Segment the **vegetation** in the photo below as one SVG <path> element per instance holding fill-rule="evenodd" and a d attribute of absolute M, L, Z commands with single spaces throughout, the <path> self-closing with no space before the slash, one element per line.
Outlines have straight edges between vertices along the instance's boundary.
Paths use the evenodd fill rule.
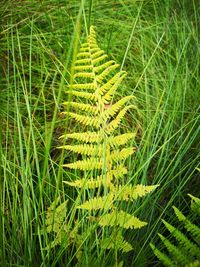
<path fill-rule="evenodd" d="M 170 224 L 164 220 L 163 221 L 165 226 L 171 234 L 173 241 L 172 241 L 160 234 L 158 235 L 164 244 L 168 251 L 169 255 L 162 252 L 158 249 L 152 244 L 150 244 L 155 254 L 165 266 L 173 267 L 178 266 L 185 266 L 189 267 L 200 266 L 200 228 L 195 224 L 199 220 L 200 210 L 200 199 L 189 195 L 192 199 L 191 209 L 193 213 L 193 221 L 184 216 L 182 212 L 174 206 L 173 208 L 176 215 L 178 219 L 183 225 L 186 231 L 186 234 L 180 230 Z"/>
<path fill-rule="evenodd" d="M 192 221 L 192 214 L 188 214 L 188 192 L 199 199 L 199 173 L 197 169 L 200 161 L 199 145 L 200 141 L 199 66 L 200 62 L 199 33 L 199 6 L 197 2 L 187 0 L 151 1 L 108 1 L 104 0 L 74 1 L 60 1 L 56 0 L 38 1 L 34 0 L 14 1 L 2 1 L 1 10 L 1 68 L 0 87 L 1 103 L 0 116 L 1 120 L 0 143 L 0 200 L 1 206 L 0 229 L 0 266 L 73 266 L 77 263 L 81 266 L 120 266 L 123 261 L 123 266 L 163 266 L 152 252 L 150 242 L 162 252 L 163 245 L 156 232 L 168 239 L 170 234 L 163 225 L 162 219 L 177 228 L 179 224 L 170 209 L 173 204 Z M 70 105 L 63 105 L 64 101 L 70 103 L 75 100 L 67 91 L 73 83 L 73 68 L 80 45 L 88 35 L 91 24 L 96 26 L 98 44 L 108 55 L 109 59 L 119 63 L 120 72 L 124 71 L 128 74 L 114 96 L 118 100 L 130 95 L 134 95 L 134 109 L 130 109 L 125 115 L 118 133 L 134 133 L 135 138 L 130 140 L 130 147 L 135 147 L 136 152 L 126 159 L 127 172 L 125 181 L 130 185 L 161 185 L 145 198 L 132 201 L 119 201 L 117 208 L 148 222 L 147 226 L 139 230 L 123 229 L 117 234 L 112 234 L 110 228 L 99 227 L 95 220 L 93 211 L 88 212 L 74 208 L 98 195 L 98 191 L 69 185 L 83 177 L 79 169 L 62 168 L 62 165 L 81 160 L 80 156 L 58 147 L 69 145 L 68 139 L 64 145 L 61 136 L 74 132 L 85 132 L 86 128 L 68 116 L 71 111 Z M 121 244 L 122 249 L 120 253 L 115 244 Z M 119 240 L 111 246 L 110 240 Z"/>

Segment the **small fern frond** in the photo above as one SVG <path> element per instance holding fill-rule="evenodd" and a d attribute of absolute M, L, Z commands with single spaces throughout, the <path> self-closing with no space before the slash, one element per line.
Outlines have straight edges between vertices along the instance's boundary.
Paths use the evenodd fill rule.
<path fill-rule="evenodd" d="M 111 183 L 111 181 L 107 173 L 106 176 L 104 175 L 97 176 L 96 179 L 92 179 L 88 180 L 84 179 L 75 180 L 74 182 L 63 181 L 64 183 L 69 185 L 72 186 L 79 188 L 91 189 L 100 188 L 102 186 L 109 187 Z"/>
<path fill-rule="evenodd" d="M 98 113 L 97 109 L 98 108 L 89 104 L 85 104 L 76 102 L 72 102 L 72 101 L 70 102 L 65 102 L 63 103 L 64 105 L 72 107 L 78 109 L 82 111 L 85 111 L 91 113 L 96 114 Z M 67 116 L 68 112 L 63 112 L 60 114 L 66 114 Z"/>
<path fill-rule="evenodd" d="M 188 260 L 187 255 L 186 255 L 181 251 L 183 250 L 181 250 L 174 245 L 166 238 L 163 235 L 159 234 L 158 234 L 164 244 L 169 252 L 173 257 L 175 261 L 179 263 L 179 266 L 183 266 L 189 263 Z"/>
<path fill-rule="evenodd" d="M 60 200 L 59 196 L 50 206 L 47 211 L 46 216 L 46 229 L 48 233 L 53 231 L 54 232 L 59 232 L 62 227 L 64 219 L 65 219 L 67 210 L 67 204 L 68 200 L 65 201 L 59 205 L 58 204 Z"/>
<path fill-rule="evenodd" d="M 111 100 L 112 96 L 124 78 L 125 78 L 126 74 L 124 71 L 121 71 L 116 74 L 108 81 L 102 85 L 98 88 L 97 87 L 96 92 L 99 95 L 104 96 L 104 95 L 107 91 L 107 94 L 103 98 L 103 102 L 106 103 Z"/>
<path fill-rule="evenodd" d="M 190 241 L 183 233 L 170 224 L 164 220 L 162 220 L 166 227 L 169 231 L 169 232 L 173 234 L 173 235 L 177 240 L 182 247 L 185 247 L 188 252 L 193 256 L 200 255 L 200 249 L 195 243 Z"/>
<path fill-rule="evenodd" d="M 73 84 L 69 86 L 70 89 L 83 90 L 89 90 L 94 91 L 96 87 L 95 88 L 95 84 L 94 82 L 92 83 L 86 83 L 82 84 L 78 83 L 79 84 Z M 72 91 L 72 94 L 75 94 L 73 93 L 77 91 Z"/>
<path fill-rule="evenodd" d="M 103 145 L 99 144 L 98 145 L 90 144 L 85 144 L 81 145 L 65 145 L 57 148 L 61 148 L 67 150 L 84 155 L 93 156 L 103 156 L 104 152 L 105 149 Z"/>
<path fill-rule="evenodd" d="M 126 72 L 122 71 L 117 75 L 116 76 L 118 77 L 114 84 L 110 87 L 110 85 L 108 88 L 109 83 L 107 84 L 106 84 L 99 89 L 101 91 L 107 89 L 108 89 L 106 94 L 102 97 L 102 101 L 106 104 L 107 104 L 111 101 L 114 94 L 118 87 L 126 76 L 127 75 Z"/>
<path fill-rule="evenodd" d="M 192 201 L 191 202 L 191 210 L 200 216 L 200 199 L 191 195 L 192 194 L 188 194 L 188 197 L 189 195 Z"/>
<path fill-rule="evenodd" d="M 111 160 L 115 162 L 124 160 L 126 159 L 135 152 L 135 148 L 124 148 L 120 150 L 116 150 L 111 153 L 110 158 Z"/>
<path fill-rule="evenodd" d="M 127 174 L 128 171 L 127 170 L 123 165 L 119 165 L 116 169 L 111 170 L 110 172 L 116 179 L 121 178 L 126 174 Z"/>
<path fill-rule="evenodd" d="M 162 220 L 165 226 L 171 234 L 172 237 L 176 239 L 176 243 L 174 244 L 165 237 L 159 233 L 159 235 L 162 241 L 166 247 L 169 255 L 162 253 L 151 244 L 153 250 L 155 255 L 163 262 L 165 266 L 182 266 L 187 267 L 198 266 L 200 259 L 200 253 L 199 232 L 200 234 L 199 228 L 186 217 L 180 210 L 173 206 L 174 211 L 178 219 L 185 227 L 186 231 L 182 232 L 164 220 Z M 198 213 L 195 214 L 195 210 L 192 210 L 198 219 Z M 198 198 L 195 200 L 198 201 Z M 194 199 L 193 197 L 190 198 Z M 190 217 L 193 218 L 195 217 Z"/>
<path fill-rule="evenodd" d="M 64 164 L 61 166 L 66 167 L 71 169 L 88 170 L 92 170 L 97 169 L 101 170 L 103 167 L 103 162 L 102 160 L 97 158 L 91 158 L 93 157 L 89 158 L 85 160 L 83 160 L 77 161 L 73 163 Z"/>
<path fill-rule="evenodd" d="M 134 133 L 125 133 L 125 134 L 114 136 L 109 137 L 108 140 L 110 146 L 115 147 L 120 146 L 126 144 L 129 140 L 134 139 L 136 134 Z"/>
<path fill-rule="evenodd" d="M 115 119 L 114 119 L 109 123 L 107 127 L 107 131 L 108 133 L 112 133 L 119 125 L 119 124 L 124 117 L 126 113 L 129 109 L 135 107 L 132 105 L 130 105 L 126 107 L 119 112 Z"/>
<path fill-rule="evenodd" d="M 108 210 L 112 208 L 113 194 L 111 193 L 107 195 L 102 197 L 95 197 L 85 202 L 76 208 L 82 209 L 91 210 L 96 210 L 100 209 L 104 210 Z"/>
<path fill-rule="evenodd" d="M 105 111 L 102 116 L 106 119 L 110 118 L 112 115 L 112 117 L 121 109 L 124 104 L 133 98 L 133 96 L 129 96 L 125 97 L 119 100 L 119 101 L 112 105 L 106 110 Z"/>
<path fill-rule="evenodd" d="M 132 201 L 138 199 L 139 197 L 143 197 L 147 194 L 148 194 L 157 188 L 160 185 L 155 185 L 147 186 L 139 184 L 139 185 L 134 186 L 130 185 L 124 185 L 126 186 L 119 185 L 117 189 L 116 190 L 116 198 L 119 200 L 123 200 L 127 201 L 132 200 Z"/>
<path fill-rule="evenodd" d="M 164 253 L 163 253 L 158 249 L 151 243 L 150 245 L 154 253 L 157 257 L 164 265 L 164 266 L 169 267 L 177 267 L 176 263 L 175 265 L 174 262 Z"/>
<path fill-rule="evenodd" d="M 101 124 L 101 122 L 99 118 L 97 117 L 93 117 L 77 114 L 72 112 L 68 112 L 66 113 L 78 122 L 84 125 L 88 126 L 92 126 L 98 129 L 100 128 Z"/>
<path fill-rule="evenodd" d="M 113 232 L 109 237 L 104 239 L 101 243 L 101 247 L 104 249 L 114 249 L 120 251 L 120 249 L 123 253 L 127 253 L 132 250 L 133 250 L 133 248 L 130 243 L 129 243 L 125 240 L 124 239 L 120 230 L 119 232 L 118 230 L 117 234 L 114 230 Z"/>
<path fill-rule="evenodd" d="M 89 132 L 82 132 L 66 134 L 59 137 L 62 138 L 68 139 L 67 138 L 75 139 L 75 140 L 87 143 L 100 143 L 102 141 L 103 137 L 101 132 L 93 132 L 87 131 Z"/>
<path fill-rule="evenodd" d="M 146 225 L 147 225 L 147 223 L 140 220 L 136 217 L 132 216 L 132 215 L 125 212 L 121 210 L 120 211 L 114 210 L 112 212 L 101 216 L 100 219 L 99 224 L 102 226 L 119 226 L 126 229 L 131 228 L 131 229 L 134 228 L 135 229 L 140 228 Z"/>
<path fill-rule="evenodd" d="M 97 98 L 95 94 L 94 93 L 84 92 L 73 90 L 68 90 L 67 93 L 75 96 L 83 98 L 88 100 L 95 101 L 97 100 Z"/>
<path fill-rule="evenodd" d="M 200 228 L 196 225 L 191 222 L 190 221 L 190 220 L 185 217 L 182 212 L 175 207 L 173 205 L 173 208 L 178 219 L 184 223 L 184 227 L 188 230 L 187 231 L 191 233 L 195 239 L 199 240 L 200 243 Z"/>

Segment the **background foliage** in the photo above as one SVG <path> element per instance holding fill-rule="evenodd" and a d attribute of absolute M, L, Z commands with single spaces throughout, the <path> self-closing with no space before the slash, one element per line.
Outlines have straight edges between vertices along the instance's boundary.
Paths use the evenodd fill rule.
<path fill-rule="evenodd" d="M 0 266 L 73 266 L 75 250 L 64 245 L 53 249 L 45 249 L 52 239 L 43 230 L 45 223 L 45 211 L 58 196 L 61 200 L 75 199 L 76 191 L 63 186 L 62 181 L 72 176 L 76 178 L 78 174 L 69 172 L 59 167 L 65 161 L 69 161 L 69 155 L 57 150 L 57 146 L 61 145 L 58 137 L 72 127 L 79 128 L 70 121 L 65 121 L 59 114 L 62 109 L 61 103 L 66 99 L 65 89 L 70 79 L 69 75 L 70 65 L 73 59 L 74 44 L 84 37 L 90 24 L 96 25 L 99 46 L 128 73 L 126 80 L 118 92 L 119 96 L 135 94 L 137 100 L 138 112 L 134 111 L 127 116 L 124 125 L 129 131 L 138 131 L 134 145 L 138 150 L 128 162 L 129 176 L 133 183 L 160 184 L 159 189 L 141 203 L 139 201 L 129 207 L 129 211 L 136 212 L 144 220 L 150 222 L 145 229 L 125 233 L 127 239 L 134 247 L 133 251 L 121 257 L 127 266 L 161 266 L 149 247 L 149 242 L 162 246 L 156 232 L 164 234 L 166 230 L 162 225 L 161 218 L 176 226 L 171 209 L 172 204 L 184 211 L 189 205 L 187 192 L 199 198 L 199 173 L 196 169 L 200 159 L 199 145 L 200 141 L 199 68 L 200 59 L 199 32 L 200 7 L 197 1 L 153 0 L 136 1 L 130 0 L 108 1 L 104 0 L 74 1 L 60 1 L 56 0 L 38 1 L 34 0 L 14 1 L 1 1 L 1 62 L 0 93 L 1 101 L 0 116 L 1 122 L 0 141 L 0 201 L 1 205 L 0 228 Z M 84 247 L 86 258 L 85 267 L 93 258 L 92 252 L 87 254 L 92 244 L 88 243 Z M 109 266 L 110 258 L 109 252 L 104 258 L 103 266 Z M 80 22 L 80 34 L 74 30 L 77 22 Z"/>

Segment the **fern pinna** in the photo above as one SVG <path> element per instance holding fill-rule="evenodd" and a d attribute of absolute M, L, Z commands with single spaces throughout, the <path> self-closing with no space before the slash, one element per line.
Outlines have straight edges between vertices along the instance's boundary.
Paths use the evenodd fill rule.
<path fill-rule="evenodd" d="M 185 229 L 184 230 L 180 230 L 174 226 L 163 220 L 164 225 L 171 234 L 174 239 L 174 242 L 168 238 L 164 237 L 163 235 L 159 234 L 161 240 L 165 246 L 168 252 L 161 252 L 158 248 L 151 244 L 151 248 L 153 249 L 154 253 L 163 264 L 164 266 L 169 267 L 174 267 L 178 266 L 183 267 L 200 267 L 200 228 L 196 225 L 199 223 L 200 215 L 200 199 L 189 194 L 192 200 L 191 206 L 192 216 L 192 221 L 183 214 L 180 210 L 175 207 L 173 207 L 176 216 Z"/>
<path fill-rule="evenodd" d="M 120 66 L 112 60 L 107 60 L 107 55 L 97 45 L 94 27 L 92 26 L 86 42 L 82 44 L 78 53 L 72 73 L 72 83 L 68 88 L 67 93 L 70 94 L 69 101 L 64 103 L 67 107 L 67 111 L 62 113 L 81 124 L 84 131 L 68 133 L 61 136 L 61 140 L 66 139 L 68 143 L 58 148 L 79 154 L 82 159 L 64 164 L 63 167 L 71 169 L 78 170 L 84 174 L 81 178 L 73 181 L 64 181 L 66 185 L 82 189 L 82 191 L 91 192 L 86 200 L 75 208 L 90 211 L 90 215 L 89 219 L 96 222 L 102 227 L 111 226 L 115 229 L 118 229 L 115 233 L 113 239 L 111 237 L 101 245 L 105 248 L 110 248 L 117 247 L 124 251 L 129 251 L 133 247 L 125 241 L 120 233 L 119 229 L 126 228 L 140 228 L 146 225 L 147 223 L 119 208 L 119 202 L 124 201 L 135 201 L 137 198 L 142 197 L 149 193 L 157 187 L 157 185 L 148 186 L 142 185 L 132 185 L 125 180 L 125 175 L 128 171 L 124 164 L 126 159 L 135 152 L 135 149 L 127 144 L 135 138 L 135 133 L 131 132 L 124 133 L 122 127 L 120 131 L 120 123 L 128 110 L 135 107 L 130 102 L 134 96 L 126 96 L 114 102 L 114 94 L 126 75 L 125 71 L 114 72 Z M 87 178 L 83 177 L 87 171 Z M 115 244 L 111 241 L 115 240 Z"/>

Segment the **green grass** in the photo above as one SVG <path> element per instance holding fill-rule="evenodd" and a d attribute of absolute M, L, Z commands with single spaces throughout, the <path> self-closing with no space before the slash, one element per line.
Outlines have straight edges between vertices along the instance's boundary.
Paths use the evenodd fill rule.
<path fill-rule="evenodd" d="M 85 36 L 90 24 L 95 25 L 99 44 L 128 74 L 125 82 L 118 92 L 119 96 L 132 94 L 136 97 L 137 111 L 129 112 L 123 126 L 130 131 L 137 131 L 137 136 L 134 144 L 138 150 L 127 162 L 129 172 L 128 176 L 131 183 L 161 184 L 157 190 L 143 200 L 124 207 L 129 212 L 136 213 L 140 218 L 149 222 L 147 227 L 141 230 L 125 232 L 125 238 L 135 247 L 132 252 L 118 257 L 124 261 L 124 266 L 161 266 L 152 254 L 149 243 L 158 244 L 157 232 L 165 232 L 160 219 L 167 219 L 169 223 L 174 221 L 171 208 L 172 204 L 184 210 L 188 202 L 187 192 L 199 198 L 199 173 L 195 168 L 199 166 L 200 156 L 199 146 L 200 142 L 200 88 L 199 71 L 200 63 L 199 28 L 200 8 L 196 1 L 134 1 L 130 0 L 118 1 L 59 1 L 55 0 L 43 1 L 4 1 L 1 7 L 1 66 L 0 89 L 1 105 L 0 112 L 1 126 L 0 137 L 1 141 L 0 154 L 0 202 L 1 206 L 0 233 L 0 266 L 74 266 L 76 249 L 63 244 L 52 249 L 44 249 L 53 238 L 46 233 L 42 233 L 45 223 L 45 212 L 58 195 L 63 201 L 69 199 L 71 204 L 68 226 L 72 226 L 74 216 L 72 203 L 75 201 L 77 194 L 76 190 L 63 185 L 62 181 L 79 175 L 61 168 L 62 161 L 67 161 L 70 157 L 55 148 L 60 145 L 59 136 L 73 128 L 80 129 L 79 125 L 74 126 L 72 121 L 61 118 L 62 103 L 67 97 L 65 89 L 70 80 L 70 66 L 73 61 L 74 48 L 81 38 Z M 85 260 L 82 266 L 112 266 L 112 255 L 95 249 L 93 245 L 95 238 L 95 229 L 90 231 L 83 245 Z M 81 223 L 83 228 L 88 229 L 87 221 L 83 216 Z M 75 30 L 80 24 L 81 30 L 80 36 Z"/>

